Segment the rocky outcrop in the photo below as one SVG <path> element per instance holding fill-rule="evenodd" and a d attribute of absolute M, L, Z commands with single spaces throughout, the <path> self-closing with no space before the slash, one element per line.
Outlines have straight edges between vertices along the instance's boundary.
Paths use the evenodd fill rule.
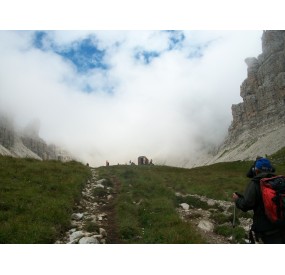
<path fill-rule="evenodd" d="M 0 114 L 0 143 L 1 147 L 6 148 L 1 150 L 2 152 L 2 150 L 8 153 L 9 150 L 8 149 L 12 147 L 15 142 L 15 133 L 12 125 L 12 120 L 7 117 Z"/>
<path fill-rule="evenodd" d="M 30 124 L 24 129 L 18 132 L 14 127 L 13 120 L 6 116 L 0 113 L 0 155 L 4 155 L 16 157 L 25 157 L 38 159 L 45 160 L 52 159 L 66 161 L 71 160 L 72 158 L 69 153 L 54 145 L 53 144 L 49 145 L 42 139 L 38 136 L 39 129 L 39 125 L 36 121 Z"/>
<path fill-rule="evenodd" d="M 232 106 L 233 120 L 229 130 L 229 137 L 227 141 L 229 144 L 234 142 L 240 137 L 243 132 L 248 131 L 252 132 L 261 129 L 266 132 L 274 126 L 284 125 L 285 111 L 284 104 L 285 106 L 285 31 L 267 31 L 263 33 L 262 44 L 263 53 L 257 58 L 247 58 L 245 61 L 248 67 L 247 70 L 248 77 L 245 79 L 240 88 L 240 94 L 243 99 L 243 102 Z"/>
<path fill-rule="evenodd" d="M 258 155 L 264 155 L 273 153 L 285 146 L 285 44 L 285 31 L 264 31 L 262 38 L 262 53 L 256 58 L 254 57 L 245 59 L 247 66 L 247 77 L 241 85 L 240 92 L 243 102 L 231 106 L 233 119 L 228 131 L 228 135 L 224 142 L 218 149 L 214 155 L 204 160 L 204 164 L 208 164 L 217 162 L 239 160 L 254 159 Z"/>

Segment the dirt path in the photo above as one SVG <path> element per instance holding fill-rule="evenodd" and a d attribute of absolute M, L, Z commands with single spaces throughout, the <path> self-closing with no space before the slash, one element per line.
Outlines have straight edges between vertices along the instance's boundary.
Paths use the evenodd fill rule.
<path fill-rule="evenodd" d="M 107 217 L 108 217 L 102 224 L 108 233 L 107 235 L 106 242 L 108 244 L 121 244 L 122 242 L 119 237 L 118 229 L 118 225 L 115 208 L 117 198 L 117 194 L 118 194 L 120 189 L 120 185 L 119 181 L 115 178 L 114 177 L 110 179 L 114 184 L 112 192 L 112 198 L 108 200 L 109 199 L 105 198 L 105 202 L 99 209 L 100 212 L 102 212 L 106 213 Z"/>
<path fill-rule="evenodd" d="M 58 244 L 87 244 L 91 243 L 93 244 L 120 243 L 117 227 L 117 223 L 115 213 L 116 197 L 120 186 L 119 182 L 114 179 L 112 180 L 113 186 L 110 186 L 110 182 L 104 179 L 99 179 L 95 168 L 90 168 L 92 174 L 91 178 L 87 183 L 85 187 L 82 191 L 82 197 L 79 203 L 74 208 L 74 212 L 71 216 L 71 228 L 60 237 L 55 243 Z"/>

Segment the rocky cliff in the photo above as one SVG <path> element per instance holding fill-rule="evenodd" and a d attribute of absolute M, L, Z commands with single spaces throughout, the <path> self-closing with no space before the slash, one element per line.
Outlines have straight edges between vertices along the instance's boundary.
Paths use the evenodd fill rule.
<path fill-rule="evenodd" d="M 240 92 L 243 102 L 232 106 L 232 113 L 233 119 L 228 131 L 228 135 L 224 142 L 218 149 L 214 155 L 204 160 L 204 164 L 208 164 L 217 162 L 239 160 L 254 159 L 258 155 L 272 154 L 281 148 L 285 146 L 285 31 L 264 31 L 262 38 L 262 53 L 257 58 L 253 57 L 244 59 L 247 65 L 247 77 L 241 85 Z"/>
<path fill-rule="evenodd" d="M 16 130 L 13 123 L 13 120 L 6 116 L 0 113 L 0 155 L 4 155 L 16 157 L 26 157 L 44 160 L 51 159 L 66 161 L 71 160 L 72 158 L 69 153 L 54 145 L 49 145 L 42 139 L 38 136 L 39 127 L 38 123 L 34 122 L 29 125 L 24 129 L 20 131 Z"/>

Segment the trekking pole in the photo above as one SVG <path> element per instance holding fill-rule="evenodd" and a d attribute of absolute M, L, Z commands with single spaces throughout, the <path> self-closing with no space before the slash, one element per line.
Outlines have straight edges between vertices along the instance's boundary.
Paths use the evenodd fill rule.
<path fill-rule="evenodd" d="M 233 229 L 235 227 L 236 219 L 236 205 L 234 202 L 234 206 L 233 217 L 233 223 L 232 221 Z"/>
<path fill-rule="evenodd" d="M 236 204 L 234 203 L 233 217 L 232 226 L 233 226 L 232 233 L 232 242 L 234 242 L 235 238 L 235 230 L 234 230 L 236 223 Z"/>

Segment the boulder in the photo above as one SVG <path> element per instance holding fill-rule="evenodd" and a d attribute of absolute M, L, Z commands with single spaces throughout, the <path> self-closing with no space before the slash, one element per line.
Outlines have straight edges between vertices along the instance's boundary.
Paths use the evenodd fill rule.
<path fill-rule="evenodd" d="M 181 206 L 183 210 L 189 210 L 189 205 L 186 203 L 181 203 L 180 206 Z"/>
<path fill-rule="evenodd" d="M 99 241 L 94 237 L 84 237 L 79 240 L 79 244 L 99 244 Z"/>
<path fill-rule="evenodd" d="M 199 228 L 205 231 L 212 232 L 214 228 L 214 224 L 208 220 L 201 220 L 198 225 Z"/>

